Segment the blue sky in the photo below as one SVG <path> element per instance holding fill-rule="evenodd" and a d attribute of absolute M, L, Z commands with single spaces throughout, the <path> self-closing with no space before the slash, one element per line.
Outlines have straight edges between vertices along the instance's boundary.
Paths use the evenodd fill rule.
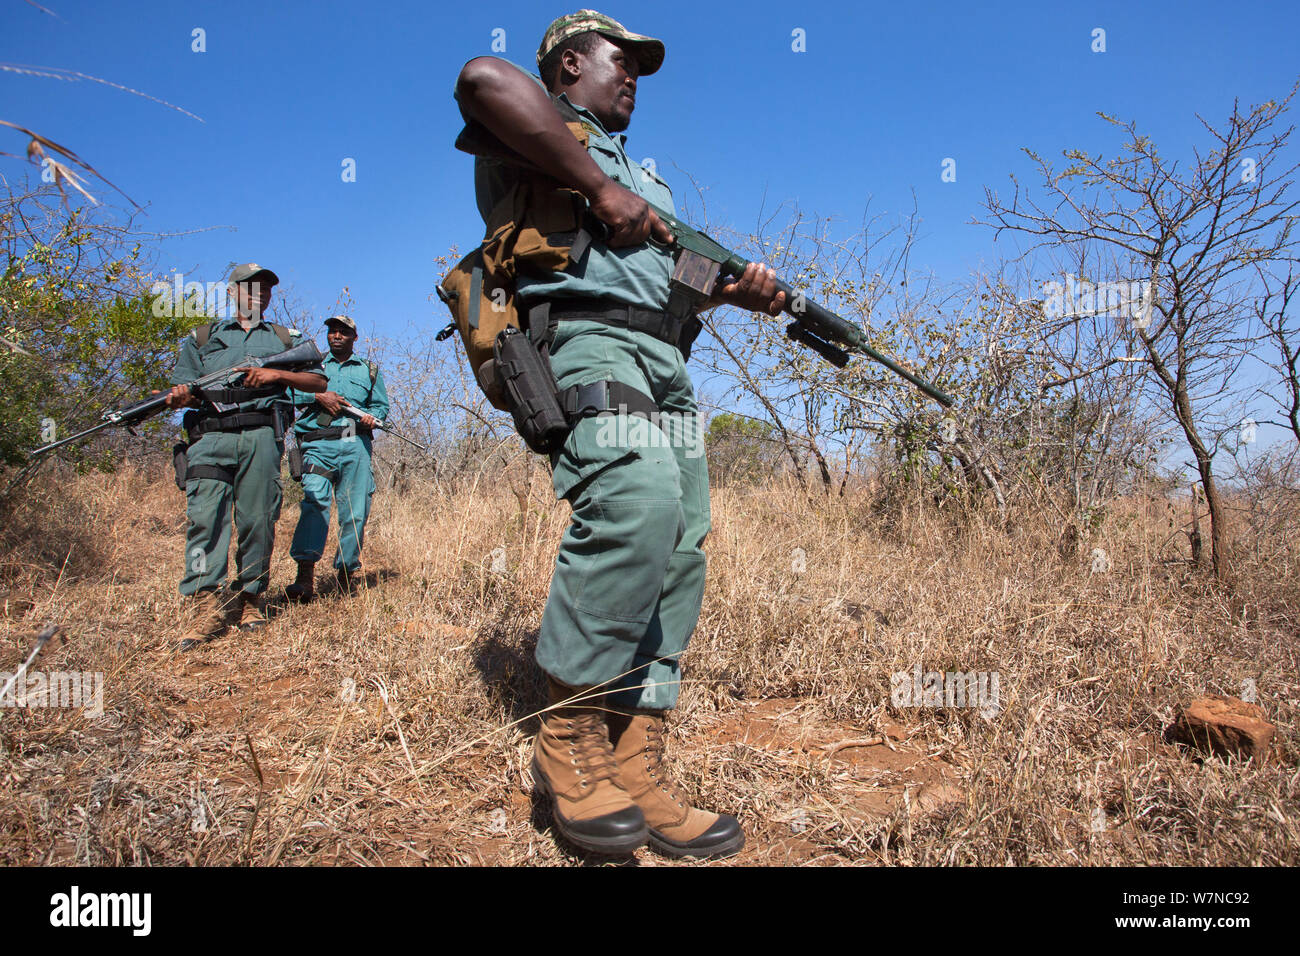
<path fill-rule="evenodd" d="M 169 233 L 225 226 L 166 242 L 158 266 L 211 282 L 232 259 L 270 265 L 322 317 L 344 284 L 351 288 L 363 334 L 395 335 L 413 323 L 444 325 L 447 313 L 432 294 L 435 257 L 457 243 L 463 252 L 482 236 L 471 189 L 471 160 L 451 147 L 461 122 L 450 92 L 463 62 L 490 51 L 495 30 L 504 30 L 505 57 L 530 67 L 546 23 L 571 7 L 513 1 L 443 6 L 416 2 L 201 2 L 41 0 L 59 20 L 19 0 L 0 0 L 0 61 L 74 69 L 146 92 L 200 115 L 205 122 L 107 87 L 0 73 L 0 115 L 74 148 L 148 209 L 144 228 Z M 599 9 L 667 43 L 665 68 L 642 81 L 627 147 L 635 160 L 650 156 L 681 198 L 687 169 L 708 191 L 710 219 L 747 231 L 763 205 L 794 201 L 806 212 L 857 226 L 869 199 L 874 214 L 905 215 L 915 197 L 924 223 L 914 261 L 946 278 L 960 278 L 996 251 L 989 230 L 974 225 L 986 185 L 1003 187 L 1010 172 L 1028 173 L 1022 146 L 1055 155 L 1068 146 L 1111 147 L 1097 110 L 1136 120 L 1171 154 L 1205 140 L 1194 113 L 1221 123 L 1236 96 L 1246 104 L 1285 95 L 1297 77 L 1295 4 L 1147 3 L 790 3 L 757 0 L 736 5 L 602 3 Z M 941 182 L 941 162 L 957 161 L 957 182 Z M 206 30 L 206 53 L 190 50 L 195 27 Z M 343 159 L 356 160 L 356 182 L 341 181 Z M 1105 53 L 1091 51 L 1095 28 L 1105 29 Z M 794 30 L 804 31 L 806 52 L 792 51 Z M 23 172 L 20 162 L 2 159 L 7 177 Z M 23 145 L 15 133 L 0 146 L 10 152 Z"/>

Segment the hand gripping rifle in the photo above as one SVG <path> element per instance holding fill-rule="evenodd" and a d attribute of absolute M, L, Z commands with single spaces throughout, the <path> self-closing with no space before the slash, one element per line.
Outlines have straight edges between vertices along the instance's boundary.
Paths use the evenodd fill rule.
<path fill-rule="evenodd" d="M 194 396 L 202 400 L 204 388 L 229 387 L 243 377 L 243 373 L 253 368 L 269 368 L 290 371 L 299 371 L 324 360 L 324 356 L 313 341 L 308 340 L 283 352 L 262 358 L 245 358 L 228 368 L 207 374 L 186 384 Z M 105 412 L 100 423 L 71 436 L 46 445 L 31 452 L 29 457 L 34 458 L 63 446 L 80 440 L 105 428 L 120 426 L 135 434 L 133 427 L 165 410 L 167 393 L 163 391 L 124 408 Z M 217 412 L 229 412 L 238 406 L 211 402 Z"/>
<path fill-rule="evenodd" d="M 395 431 L 386 425 L 384 421 L 378 421 L 374 427 L 412 445 L 423 452 L 429 452 L 428 447 Z M 340 409 L 340 413 L 358 421 L 365 417 L 366 413 L 345 402 Z"/>

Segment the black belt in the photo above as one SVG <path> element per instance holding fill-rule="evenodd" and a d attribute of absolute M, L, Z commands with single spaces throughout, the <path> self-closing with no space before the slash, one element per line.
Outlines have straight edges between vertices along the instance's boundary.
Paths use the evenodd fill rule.
<path fill-rule="evenodd" d="M 276 416 L 274 412 L 266 411 L 237 413 L 230 415 L 211 415 L 201 416 L 185 426 L 192 442 L 202 435 L 212 431 L 235 432 L 262 427 L 276 427 Z"/>
<path fill-rule="evenodd" d="M 687 352 L 699 332 L 701 324 L 697 318 L 680 319 L 660 311 L 628 305 L 611 299 L 589 298 L 561 298 L 548 300 L 548 319 L 559 321 L 586 320 L 644 333 Z M 533 316 L 529 309 L 530 324 Z"/>
<path fill-rule="evenodd" d="M 296 438 L 299 443 L 321 440 L 334 440 L 369 433 L 371 429 L 359 425 L 355 426 L 331 426 L 307 431 L 296 434 Z"/>

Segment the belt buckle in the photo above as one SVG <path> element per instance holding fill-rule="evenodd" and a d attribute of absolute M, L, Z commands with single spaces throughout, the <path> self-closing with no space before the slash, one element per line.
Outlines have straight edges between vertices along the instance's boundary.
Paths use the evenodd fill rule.
<path fill-rule="evenodd" d="M 598 414 L 608 410 L 608 380 L 602 380 L 590 384 L 579 386 L 575 398 L 575 415 L 580 417 L 590 412 Z"/>

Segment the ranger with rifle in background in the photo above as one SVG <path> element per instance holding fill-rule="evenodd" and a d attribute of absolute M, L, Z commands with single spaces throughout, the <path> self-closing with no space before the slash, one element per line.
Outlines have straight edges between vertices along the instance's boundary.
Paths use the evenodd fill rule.
<path fill-rule="evenodd" d="M 375 363 L 353 354 L 358 330 L 349 316 L 337 315 L 325 320 L 330 353 L 323 363 L 329 390 L 316 393 L 293 391 L 293 401 L 304 411 L 293 431 L 299 447 L 291 455 L 291 473 L 304 486 L 299 519 L 289 553 L 298 565 L 296 581 L 285 589 L 288 599 L 305 603 L 313 599 L 315 566 L 324 553 L 332 499 L 338 497 L 339 542 L 334 564 L 341 589 L 346 593 L 353 591 L 361 570 L 360 553 L 375 485 L 371 459 L 374 428 L 382 427 L 390 406 L 382 372 Z"/>
<path fill-rule="evenodd" d="M 226 581 L 232 516 L 237 529 L 237 570 L 234 588 L 240 611 L 239 628 L 250 631 L 265 625 L 260 599 L 268 584 L 275 529 L 282 502 L 281 471 L 285 428 L 294 415 L 287 391 L 290 387 L 306 392 L 322 392 L 328 384 L 318 359 L 292 369 L 251 367 L 230 387 L 193 389 L 187 384 L 220 369 L 240 369 L 241 363 L 281 353 L 303 343 L 300 333 L 262 319 L 278 277 L 270 270 L 251 263 L 236 266 L 229 277 L 228 296 L 237 314 L 196 328 L 182 346 L 166 398 L 167 408 L 189 408 L 182 421 L 189 437 L 183 460 L 178 462 L 178 483 L 183 475 L 188 517 L 181 595 L 193 596 L 194 617 L 179 641 L 184 651 L 225 632 L 227 605 L 220 592 Z"/>

